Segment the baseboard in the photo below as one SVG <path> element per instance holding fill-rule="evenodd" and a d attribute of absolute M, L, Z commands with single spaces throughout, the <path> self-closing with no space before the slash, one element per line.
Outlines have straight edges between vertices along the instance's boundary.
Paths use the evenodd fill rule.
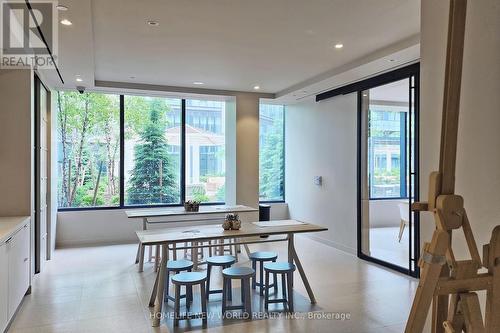
<path fill-rule="evenodd" d="M 97 240 L 77 240 L 73 241 L 69 240 L 56 243 L 56 249 L 67 248 L 86 247 L 99 246 L 112 245 L 116 245 L 131 244 L 138 243 L 138 241 L 130 240 Z"/>
<path fill-rule="evenodd" d="M 307 237 L 311 239 L 319 242 L 326 245 L 337 249 L 352 255 L 357 256 L 357 249 L 346 246 L 337 242 L 313 235 L 304 235 Z"/>

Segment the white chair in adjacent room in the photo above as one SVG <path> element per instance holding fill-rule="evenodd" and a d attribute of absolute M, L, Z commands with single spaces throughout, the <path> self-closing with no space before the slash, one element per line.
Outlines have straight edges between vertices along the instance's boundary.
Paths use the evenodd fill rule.
<path fill-rule="evenodd" d="M 398 242 L 402 242 L 401 241 L 404 231 L 406 225 L 409 225 L 409 203 L 400 203 L 398 204 L 400 215 L 400 228 L 398 238 Z"/>

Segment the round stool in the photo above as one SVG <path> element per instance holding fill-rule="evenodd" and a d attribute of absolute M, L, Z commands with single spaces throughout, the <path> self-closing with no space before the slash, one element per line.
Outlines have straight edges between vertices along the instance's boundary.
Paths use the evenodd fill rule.
<path fill-rule="evenodd" d="M 206 276 L 204 273 L 198 272 L 183 272 L 173 276 L 171 280 L 173 285 L 175 286 L 174 307 L 174 326 L 178 326 L 180 320 L 192 319 L 197 318 L 202 318 L 203 324 L 206 324 L 207 320 L 207 307 L 205 290 Z M 202 312 L 196 314 L 180 313 L 181 286 L 185 286 L 187 295 L 192 301 L 192 289 L 193 285 L 200 285 L 200 290 L 201 304 Z M 188 313 L 189 311 L 189 302 L 186 302 Z"/>
<path fill-rule="evenodd" d="M 208 301 L 210 294 L 222 293 L 222 290 L 210 290 L 210 282 L 212 267 L 217 266 L 221 267 L 224 269 L 231 267 L 235 263 L 236 259 L 235 257 L 228 255 L 221 256 L 214 256 L 207 258 L 206 262 L 207 264 L 207 286 L 206 297 Z M 228 288 L 231 289 L 231 280 L 228 280 L 229 285 Z M 231 293 L 229 299 L 231 301 Z"/>
<path fill-rule="evenodd" d="M 222 307 L 222 311 L 223 317 L 227 310 L 243 310 L 246 314 L 250 315 L 251 311 L 251 302 L 250 283 L 250 279 L 255 276 L 255 270 L 249 267 L 230 267 L 232 268 L 227 268 L 222 271 L 223 277 L 223 292 Z M 232 294 L 232 289 L 229 289 L 230 284 L 228 282 L 233 279 L 237 279 L 241 281 L 241 305 L 234 305 L 228 306 L 227 303 L 228 298 L 228 294 Z"/>
<path fill-rule="evenodd" d="M 165 292 L 164 301 L 172 300 L 171 301 L 175 302 L 175 298 L 169 295 L 169 288 L 170 272 L 177 274 L 184 271 L 191 272 L 193 266 L 193 262 L 188 260 L 180 259 L 182 260 L 171 260 L 167 261 L 165 285 Z M 179 297 L 186 298 L 187 293 Z M 186 304 L 193 300 L 186 299 Z"/>
<path fill-rule="evenodd" d="M 286 262 L 274 262 L 270 263 L 264 263 L 265 277 L 265 309 L 267 312 L 269 303 L 282 303 L 284 307 L 288 309 L 289 312 L 293 312 L 293 273 L 296 268 L 294 264 Z M 276 274 L 281 274 L 281 280 L 282 298 L 280 299 L 278 298 L 270 300 L 269 297 L 269 277 L 270 273 L 275 274 L 275 289 L 277 286 Z"/>
<path fill-rule="evenodd" d="M 260 289 L 260 295 L 263 296 L 264 294 L 264 281 L 263 276 L 264 272 L 263 267 L 264 262 L 270 261 L 274 262 L 277 260 L 278 254 L 274 252 L 269 252 L 260 251 L 256 252 L 250 253 L 249 258 L 252 262 L 252 268 L 257 272 L 257 262 L 259 262 L 259 276 L 260 278 L 258 282 L 255 276 L 253 280 L 252 287 L 254 290 L 258 286 Z M 275 292 L 277 292 L 276 275 L 274 273 L 274 283 L 268 287 L 275 287 Z"/>

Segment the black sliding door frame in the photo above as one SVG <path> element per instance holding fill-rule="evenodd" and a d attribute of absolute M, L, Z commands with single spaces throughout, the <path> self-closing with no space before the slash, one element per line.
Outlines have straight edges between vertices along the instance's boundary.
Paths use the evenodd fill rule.
<path fill-rule="evenodd" d="M 420 256 L 420 217 L 418 212 L 409 212 L 410 219 L 408 228 L 409 236 L 409 245 L 408 268 L 402 267 L 392 263 L 367 255 L 362 252 L 362 151 L 362 113 L 363 91 L 405 79 L 409 79 L 409 105 L 407 135 L 406 153 L 409 157 L 404 161 L 409 171 L 405 171 L 405 179 L 407 198 L 410 202 L 419 200 L 419 79 L 419 62 L 372 78 L 330 91 L 321 94 L 316 96 L 316 100 L 320 100 L 332 97 L 337 95 L 357 92 L 358 111 L 357 120 L 357 253 L 358 257 L 364 260 L 375 263 L 413 277 L 418 278 L 420 273 L 418 265 L 418 260 Z M 411 140 L 415 143 L 412 148 Z M 413 161 L 410 160 L 413 152 Z M 413 110 L 413 120 L 411 116 Z M 413 134 L 412 127 L 414 128 Z"/>

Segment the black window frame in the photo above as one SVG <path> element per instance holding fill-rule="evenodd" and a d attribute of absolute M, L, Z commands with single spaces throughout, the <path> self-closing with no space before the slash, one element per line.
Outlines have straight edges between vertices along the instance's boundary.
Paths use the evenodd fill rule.
<path fill-rule="evenodd" d="M 282 199 L 278 200 L 260 200 L 260 176 L 259 179 L 259 203 L 267 204 L 278 203 L 285 203 L 286 201 L 286 180 L 285 182 L 286 174 L 286 170 L 285 166 L 286 154 L 285 144 L 286 140 L 286 129 L 285 131 L 286 125 L 285 127 L 286 121 L 286 105 L 283 105 L 283 126 L 282 130 L 283 134 L 283 149 L 282 156 L 283 156 L 282 160 L 283 180 L 282 186 L 283 190 L 283 194 Z M 260 105 L 266 103 L 263 103 L 259 104 L 259 121 L 260 119 Z M 260 158 L 260 139 L 259 141 L 259 160 Z M 260 120 L 259 122 L 259 131 L 260 129 Z M 260 160 L 259 162 L 259 170 L 260 168 Z"/>
<path fill-rule="evenodd" d="M 160 204 L 132 205 L 125 204 L 125 179 L 124 175 L 125 167 L 124 165 L 125 161 L 125 94 L 113 94 L 119 96 L 120 106 L 119 104 L 120 120 L 120 160 L 119 171 L 120 169 L 119 180 L 120 191 L 119 198 L 119 205 L 113 206 L 101 206 L 79 207 L 58 207 L 58 212 L 73 211 L 111 210 L 146 208 L 177 207 L 182 207 L 186 201 L 186 102 L 187 98 L 179 98 L 181 101 L 181 127 L 180 170 L 180 203 Z M 202 202 L 201 205 L 224 205 L 225 201 L 223 202 Z M 99 94 L 103 92 L 95 92 Z"/>

